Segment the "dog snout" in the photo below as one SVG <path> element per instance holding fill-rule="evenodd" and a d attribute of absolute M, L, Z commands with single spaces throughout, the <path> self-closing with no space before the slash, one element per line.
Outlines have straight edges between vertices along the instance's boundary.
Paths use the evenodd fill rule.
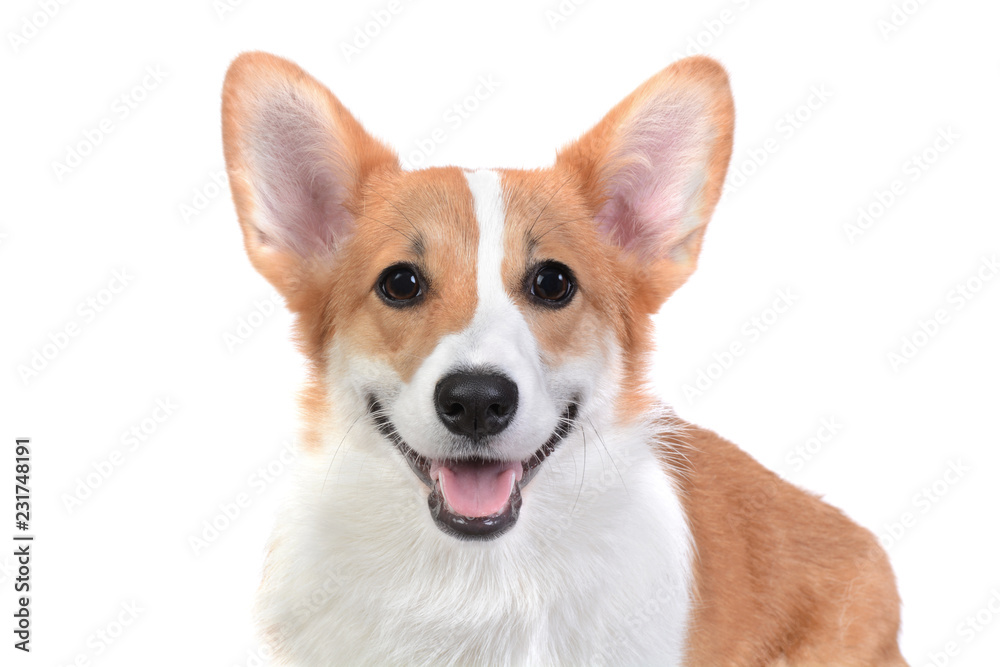
<path fill-rule="evenodd" d="M 478 442 L 487 436 L 495 435 L 503 431 L 511 422 L 518 406 L 518 386 L 509 378 L 497 372 L 454 372 L 439 380 L 435 390 L 435 406 L 440 420 L 451 432 L 468 437 L 474 442 Z"/>

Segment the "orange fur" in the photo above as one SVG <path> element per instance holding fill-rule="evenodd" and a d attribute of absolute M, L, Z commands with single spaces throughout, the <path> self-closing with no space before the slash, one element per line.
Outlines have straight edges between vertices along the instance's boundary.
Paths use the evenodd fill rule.
<path fill-rule="evenodd" d="M 896 642 L 899 626 L 899 599 L 888 560 L 873 535 L 815 496 L 788 483 L 730 443 L 707 430 L 691 426 L 680 436 L 664 437 L 660 453 L 675 466 L 681 460 L 684 470 L 679 480 L 697 551 L 695 604 L 688 657 L 691 665 L 837 665 L 846 666 L 905 665 Z"/>
<path fill-rule="evenodd" d="M 628 286 L 624 284 L 617 268 L 617 250 L 601 241 L 590 220 L 591 213 L 570 178 L 562 178 L 551 170 L 521 171 L 504 169 L 501 173 L 505 194 L 506 214 L 504 268 L 505 286 L 525 315 L 532 333 L 543 351 L 548 364 L 559 365 L 569 358 L 584 356 L 610 330 L 619 338 L 625 335 L 628 312 Z M 577 295 L 567 307 L 553 311 L 533 307 L 522 287 L 526 273 L 532 265 L 545 260 L 559 261 L 569 266 L 586 267 L 586 272 L 577 276 Z"/>

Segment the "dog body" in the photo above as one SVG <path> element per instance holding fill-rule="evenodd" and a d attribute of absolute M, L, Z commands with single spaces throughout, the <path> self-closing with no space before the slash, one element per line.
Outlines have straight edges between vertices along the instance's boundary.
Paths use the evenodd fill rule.
<path fill-rule="evenodd" d="M 683 60 L 648 81 L 544 170 L 402 170 L 395 154 L 370 136 L 327 90 L 291 63 L 263 54 L 244 54 L 231 67 L 224 90 L 223 116 L 227 166 L 248 254 L 296 313 L 300 346 L 311 365 L 311 382 L 303 394 L 305 460 L 270 548 L 258 602 L 263 628 L 283 664 L 894 664 L 902 661 L 897 648 L 898 600 L 888 563 L 872 536 L 835 510 L 779 479 L 718 436 L 680 422 L 645 390 L 644 375 L 651 334 L 649 317 L 694 269 L 705 226 L 718 198 L 731 151 L 733 108 L 725 72 L 705 57 Z"/>

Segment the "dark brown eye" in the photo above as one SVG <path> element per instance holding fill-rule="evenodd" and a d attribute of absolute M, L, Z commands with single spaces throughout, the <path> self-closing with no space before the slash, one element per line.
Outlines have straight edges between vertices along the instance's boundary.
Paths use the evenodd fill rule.
<path fill-rule="evenodd" d="M 405 265 L 394 265 L 384 271 L 378 283 L 378 288 L 381 294 L 388 302 L 401 305 L 405 302 L 411 301 L 422 294 L 420 281 L 416 272 L 412 267 Z"/>
<path fill-rule="evenodd" d="M 550 306 L 559 306 L 567 304 L 574 293 L 574 285 L 571 272 L 566 266 L 556 262 L 546 262 L 537 268 L 531 280 L 530 289 L 533 296 Z"/>

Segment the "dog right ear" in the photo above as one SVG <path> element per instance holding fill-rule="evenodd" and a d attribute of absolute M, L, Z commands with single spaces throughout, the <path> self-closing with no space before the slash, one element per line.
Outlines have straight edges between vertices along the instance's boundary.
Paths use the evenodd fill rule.
<path fill-rule="evenodd" d="M 707 224 L 721 193 L 732 149 L 734 122 L 734 106 L 727 75 L 721 64 L 702 55 L 678 61 L 649 79 L 610 111 L 593 129 L 559 152 L 556 163 L 576 173 L 584 193 L 594 206 L 594 222 L 606 241 L 623 249 L 641 273 L 651 313 L 694 271 Z"/>
<path fill-rule="evenodd" d="M 249 256 L 256 269 L 288 299 L 309 279 L 310 268 L 329 258 L 356 225 L 350 208 L 364 183 L 377 171 L 400 169 L 397 154 L 369 135 L 328 89 L 291 62 L 268 54 L 258 52 L 241 54 L 229 68 L 223 88 L 222 120 L 224 150 L 230 185 Z"/>

